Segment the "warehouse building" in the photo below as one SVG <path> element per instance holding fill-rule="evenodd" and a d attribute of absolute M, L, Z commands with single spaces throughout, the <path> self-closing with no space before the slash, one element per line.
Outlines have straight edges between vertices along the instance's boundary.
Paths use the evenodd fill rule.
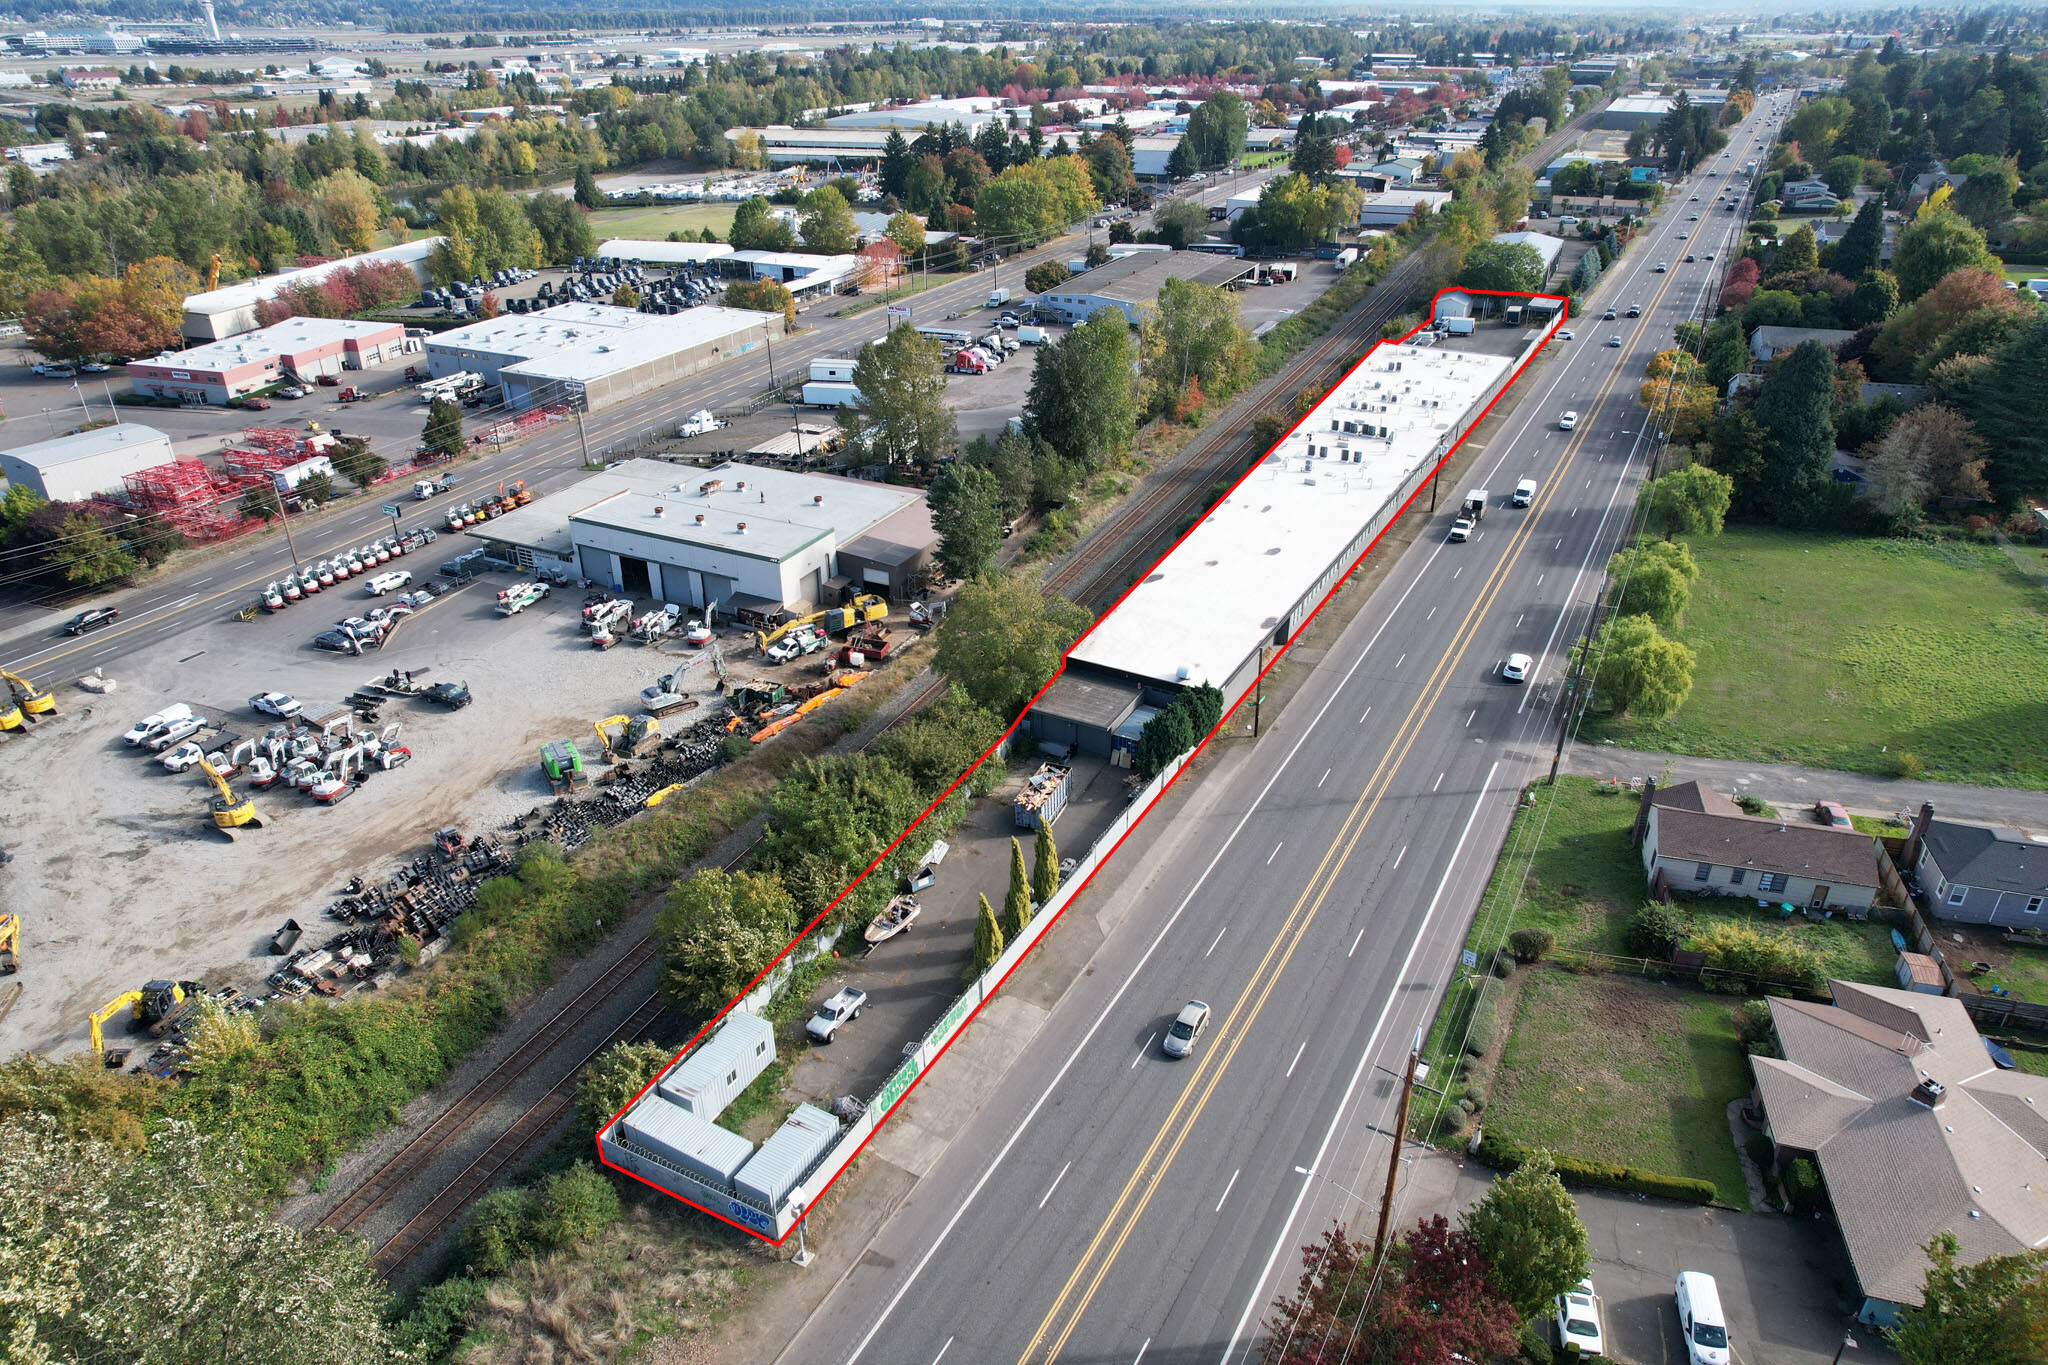
<path fill-rule="evenodd" d="M 684 266 L 699 266 L 733 253 L 733 248 L 726 243 L 676 242 L 621 238 L 602 241 L 597 248 L 598 257 L 651 265 Z"/>
<path fill-rule="evenodd" d="M 257 328 L 256 305 L 277 296 L 286 285 L 318 284 L 339 270 L 379 262 L 391 262 L 406 266 L 423 285 L 426 280 L 428 261 L 444 239 L 437 236 L 303 268 L 286 271 L 196 294 L 185 299 L 181 333 L 190 342 L 203 343 L 234 336 Z"/>
<path fill-rule="evenodd" d="M 1565 241 L 1560 237 L 1540 232 L 1523 231 L 1496 233 L 1492 239 L 1495 243 L 1506 245 L 1527 245 L 1536 251 L 1542 263 L 1542 276 L 1539 286 L 1548 283 L 1562 255 Z"/>
<path fill-rule="evenodd" d="M 756 281 L 767 280 L 781 283 L 799 300 L 831 293 L 860 268 L 861 261 L 854 255 L 826 255 L 813 253 L 749 250 L 730 253 L 719 262 L 720 270 Z"/>
<path fill-rule="evenodd" d="M 1071 649 L 1065 670 L 1029 713 L 1032 733 L 1040 743 L 1128 765 L 1145 720 L 1185 687 L 1212 683 L 1224 692 L 1226 708 L 1246 693 L 1273 650 L 1288 643 L 1353 564 L 1394 519 L 1514 374 L 1511 357 L 1382 342 L 1139 584 Z"/>
<path fill-rule="evenodd" d="M 1595 126 L 1601 129 L 1619 131 L 1633 131 L 1637 128 L 1658 125 L 1672 110 L 1675 104 L 1671 98 L 1659 95 L 1634 95 L 1614 99 L 1597 117 Z"/>
<path fill-rule="evenodd" d="M 1167 281 L 1178 279 L 1216 287 L 1226 287 L 1249 276 L 1255 264 L 1239 259 L 1192 251 L 1135 252 L 1073 276 L 1037 298 L 1038 306 L 1056 311 L 1069 323 L 1085 322 L 1103 307 L 1121 310 L 1132 325 L 1138 325 Z"/>
<path fill-rule="evenodd" d="M 176 460 L 171 438 L 161 431 L 136 423 L 119 423 L 0 452 L 0 474 L 11 487 L 27 488 L 46 501 L 84 501 L 103 493 L 122 491 L 126 475 Z"/>
<path fill-rule="evenodd" d="M 557 402 L 580 402 L 588 412 L 679 380 L 764 344 L 780 320 L 776 315 L 741 309 L 702 307 L 671 315 L 650 314 L 606 304 L 578 302 L 560 304 L 530 314 L 506 314 L 441 333 L 425 343 L 431 373 L 437 378 L 469 371 L 503 388 L 505 404 L 517 408 Z"/>
<path fill-rule="evenodd" d="M 877 592 L 893 601 L 908 601 L 916 578 L 928 563 L 937 538 L 923 494 L 911 487 L 729 463 L 706 470 L 637 458 L 471 530 L 501 558 L 541 573 L 568 573 L 602 582 L 633 599 L 763 614 L 834 604 L 859 591 Z"/>
<path fill-rule="evenodd" d="M 131 389 L 139 395 L 220 404 L 285 383 L 313 384 L 320 375 L 336 375 L 393 359 L 418 346 L 407 339 L 403 324 L 314 317 L 294 317 L 265 328 L 127 365 Z"/>

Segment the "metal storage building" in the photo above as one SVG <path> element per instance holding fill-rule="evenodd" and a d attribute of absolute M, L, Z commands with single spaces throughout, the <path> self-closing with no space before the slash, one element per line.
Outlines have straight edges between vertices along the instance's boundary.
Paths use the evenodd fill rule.
<path fill-rule="evenodd" d="M 120 423 L 0 452 L 0 473 L 12 486 L 28 488 L 47 501 L 84 501 L 101 493 L 123 490 L 125 476 L 153 466 L 171 463 L 176 457 L 170 437 L 158 430 L 138 423 Z"/>
<path fill-rule="evenodd" d="M 727 243 L 677 242 L 623 238 L 604 240 L 596 249 L 599 257 L 646 264 L 672 265 L 700 265 L 731 254 L 734 249 Z"/>
<path fill-rule="evenodd" d="M 781 325 L 777 315 L 740 309 L 704 307 L 673 315 L 658 315 L 597 303 L 572 301 L 527 314 L 507 314 L 443 332 L 426 342 L 429 368 L 436 378 L 469 371 L 504 387 L 506 403 L 518 407 L 579 400 L 589 411 L 689 376 L 767 343 L 771 328 Z"/>
<path fill-rule="evenodd" d="M 627 1140 L 716 1187 L 729 1187 L 734 1175 L 745 1166 L 755 1150 L 751 1142 L 679 1107 L 656 1094 L 648 1094 L 629 1110 L 618 1126 Z"/>
<path fill-rule="evenodd" d="M 714 1119 L 774 1061 L 776 1052 L 773 1024 L 757 1015 L 735 1010 L 708 1040 L 660 1079 L 655 1090 L 663 1099 L 708 1122 Z"/>
<path fill-rule="evenodd" d="M 779 1208 L 785 1197 L 835 1141 L 841 1126 L 832 1115 L 808 1103 L 799 1105 L 781 1127 L 758 1150 L 736 1174 L 733 1183 L 738 1196 L 772 1212 Z"/>
<path fill-rule="evenodd" d="M 1069 323 L 1084 323 L 1102 308 L 1113 307 L 1122 311 L 1133 326 L 1138 325 L 1168 280 L 1181 279 L 1221 288 L 1249 275 L 1255 263 L 1200 251 L 1134 252 L 1077 275 L 1036 298 L 1040 306 L 1056 311 Z"/>
<path fill-rule="evenodd" d="M 286 285 L 319 284 L 335 272 L 367 264 L 389 262 L 405 266 L 424 284 L 430 257 L 445 239 L 437 236 L 225 286 L 185 298 L 181 332 L 188 341 L 198 344 L 222 339 L 257 328 L 256 305 L 278 295 Z"/>

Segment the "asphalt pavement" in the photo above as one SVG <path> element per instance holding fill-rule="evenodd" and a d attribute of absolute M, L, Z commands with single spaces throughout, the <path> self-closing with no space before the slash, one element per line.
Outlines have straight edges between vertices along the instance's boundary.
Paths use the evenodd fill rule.
<path fill-rule="evenodd" d="M 395 522 L 380 510 L 386 497 L 402 509 L 398 526 L 440 525 L 447 507 L 520 478 L 536 496 L 556 491 L 582 477 L 585 460 L 629 449 L 652 434 L 670 430 L 692 411 L 742 407 L 779 380 L 806 373 L 813 357 L 847 355 L 884 334 L 888 320 L 880 307 L 844 319 L 829 314 L 847 301 L 836 297 L 799 316 L 806 330 L 682 383 L 658 389 L 573 422 L 564 422 L 500 451 L 482 453 L 453 467 L 460 480 L 454 491 L 424 502 L 412 500 L 409 479 L 394 480 L 373 496 L 294 522 L 290 543 L 281 528 L 244 538 L 140 587 L 107 594 L 91 604 L 115 606 L 123 613 L 117 625 L 74 640 L 58 633 L 73 607 L 21 618 L 16 612 L 0 630 L 0 661 L 42 685 L 98 667 L 112 674 L 123 655 L 201 627 L 220 624 L 291 566 L 294 558 L 309 563 L 391 532 Z M 995 284 L 1017 288 L 1025 268 L 1041 260 L 1068 259 L 1093 232 L 1072 234 L 912 297 L 922 318 L 979 309 Z M 1261 184 L 1285 166 L 1256 169 L 1205 183 L 1182 195 L 1210 205 Z M 429 548 L 429 562 L 437 564 L 475 543 L 454 535 Z"/>
<path fill-rule="evenodd" d="M 1462 482 L 1502 490 L 1525 475 L 1541 481 L 1534 506 L 1518 512 L 1498 501 L 1468 544 L 1447 544 L 1448 509 L 1404 553 L 1255 748 L 1216 767 L 1171 819 L 1146 822 L 1087 899 L 1117 903 L 1091 964 L 1068 983 L 1009 1071 L 856 1262 L 822 1271 L 843 1276 L 782 1359 L 857 1362 L 1019 1361 L 1232 1362 L 1251 1357 L 1270 1301 L 1294 1284 L 1298 1250 L 1333 1219 L 1366 1228 L 1376 1216 L 1400 1067 L 1448 977 L 1522 787 L 1548 768 L 1564 652 L 1595 596 L 1645 466 L 1643 423 L 1634 392 L 1647 363 L 1711 291 L 1716 263 L 1682 264 L 1688 248 L 1728 255 L 1744 218 L 1708 211 L 1761 118 L 1738 131 L 1725 166 L 1686 183 L 1598 289 L 1594 305 L 1643 303 L 1643 317 L 1600 326 L 1624 343 L 1560 342 L 1520 380 Z M 1158 1034 L 1190 997 L 1211 1003 L 1214 1021 L 1187 1061 L 1163 1058 Z M 1529 686 L 1502 682 L 1499 661 L 1519 650 L 1537 658 Z M 1568 407 L 1581 415 L 1569 434 L 1556 421 Z"/>

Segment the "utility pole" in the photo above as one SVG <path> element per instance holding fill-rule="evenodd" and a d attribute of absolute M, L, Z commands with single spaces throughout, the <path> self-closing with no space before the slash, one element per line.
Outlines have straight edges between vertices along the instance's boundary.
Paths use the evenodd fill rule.
<path fill-rule="evenodd" d="M 1394 1198 L 1406 1129 L 1422 1046 L 1422 1034 L 1418 1029 L 1413 1042 L 1404 1080 L 1397 1120 L 1390 1134 L 1391 1146 L 1388 1168 L 1376 1238 L 1373 1260 L 1375 1266 L 1382 1264 L 1388 1238 Z"/>
<path fill-rule="evenodd" d="M 1263 693 L 1263 676 L 1266 665 L 1266 654 L 1268 646 L 1262 642 L 1259 651 L 1259 673 L 1255 683 L 1253 737 L 1258 738 L 1261 732 L 1261 717 Z"/>
<path fill-rule="evenodd" d="M 301 562 L 296 550 L 290 526 L 289 515 L 282 494 L 273 481 L 270 490 L 276 505 L 287 540 L 288 550 L 292 557 L 295 573 L 301 570 Z"/>
<path fill-rule="evenodd" d="M 1562 752 L 1570 731 L 1574 714 L 1580 707 L 1583 694 L 1588 685 L 1586 666 L 1594 631 L 1599 615 L 1599 604 L 1597 600 L 1584 632 L 1580 638 L 1577 658 L 1567 682 L 1565 695 L 1560 708 L 1559 728 L 1548 780 L 1549 785 L 1554 785 L 1561 766 Z"/>
<path fill-rule="evenodd" d="M 575 413 L 577 427 L 584 465 L 588 466 L 593 463 L 587 439 L 584 422 L 584 412 L 579 408 Z"/>

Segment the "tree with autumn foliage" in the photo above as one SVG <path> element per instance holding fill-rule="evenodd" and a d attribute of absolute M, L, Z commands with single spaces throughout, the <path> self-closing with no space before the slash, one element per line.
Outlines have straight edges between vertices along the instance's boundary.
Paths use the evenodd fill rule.
<path fill-rule="evenodd" d="M 1699 439 L 1716 413 L 1716 392 L 1700 362 L 1687 351 L 1675 349 L 1657 353 L 1648 367 L 1646 379 L 1639 386 L 1638 403 L 1652 415 L 1652 419 L 1667 428 L 1672 442 L 1689 446 Z"/>
<path fill-rule="evenodd" d="M 1320 1244 L 1303 1249 L 1304 1268 L 1295 1296 L 1278 1300 L 1267 1324 L 1262 1359 L 1269 1365 L 1441 1365 L 1455 1353 L 1473 1361 L 1489 1361 L 1514 1352 L 1519 1318 L 1491 1282 L 1490 1269 L 1471 1236 L 1438 1215 L 1420 1222 L 1392 1244 L 1385 1265 L 1375 1270 L 1362 1244 L 1351 1240 L 1341 1227 L 1331 1229 Z"/>
<path fill-rule="evenodd" d="M 32 294 L 26 302 L 24 326 L 37 352 L 54 359 L 78 360 L 104 355 L 147 356 L 178 347 L 184 298 L 197 291 L 198 280 L 192 271 L 174 258 L 158 255 L 132 265 L 118 277 L 93 276 L 64 281 Z"/>

